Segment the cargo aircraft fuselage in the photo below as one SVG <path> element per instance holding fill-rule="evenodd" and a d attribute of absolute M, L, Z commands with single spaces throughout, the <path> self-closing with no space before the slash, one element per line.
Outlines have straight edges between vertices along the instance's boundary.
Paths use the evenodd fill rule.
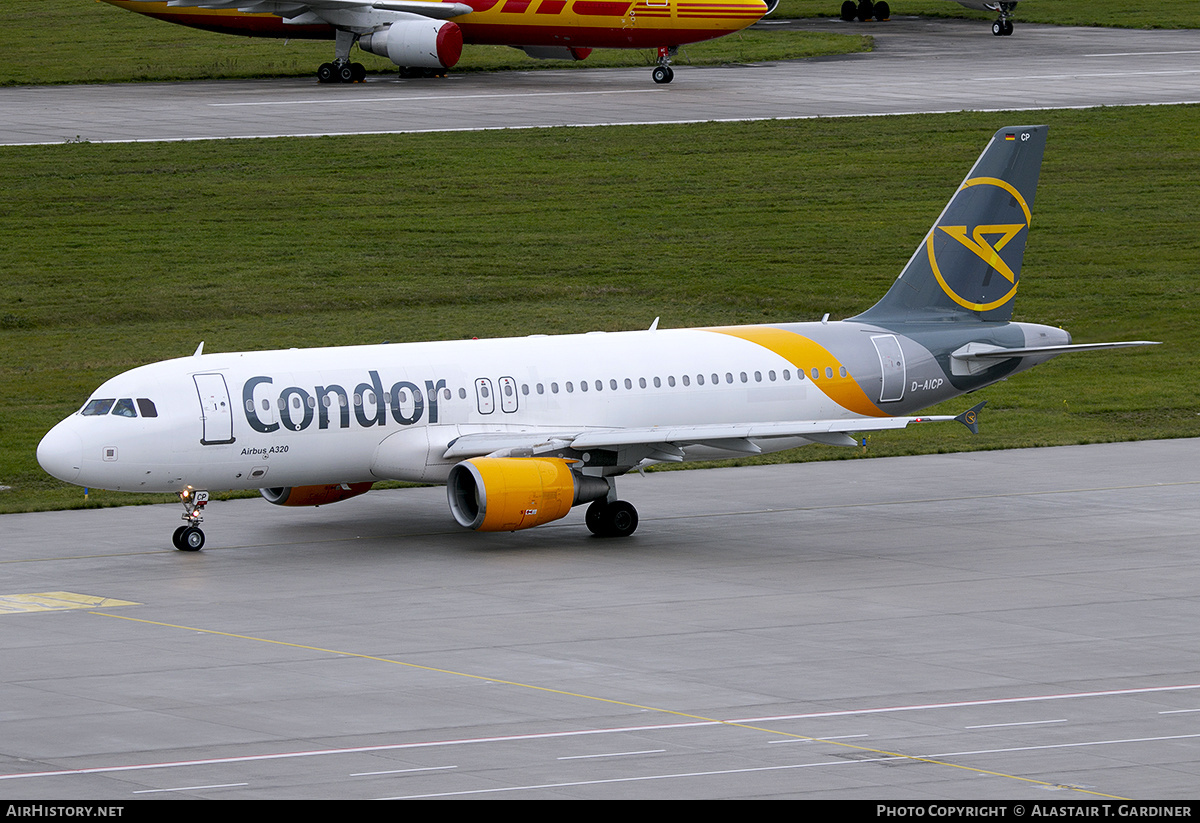
<path fill-rule="evenodd" d="M 220 0 L 104 0 L 112 4 L 157 19 L 221 33 L 295 39 L 334 39 L 336 59 L 319 67 L 318 78 L 323 82 L 352 82 L 365 78 L 365 68 L 349 61 L 352 45 L 393 61 L 407 77 L 440 74 L 457 64 L 463 45 L 504 45 L 519 48 L 534 58 L 583 60 L 596 48 L 658 49 L 658 62 L 652 75 L 656 83 L 670 83 L 674 74 L 669 62 L 679 46 L 724 36 L 750 26 L 769 11 L 765 0 L 444 0 Z"/>

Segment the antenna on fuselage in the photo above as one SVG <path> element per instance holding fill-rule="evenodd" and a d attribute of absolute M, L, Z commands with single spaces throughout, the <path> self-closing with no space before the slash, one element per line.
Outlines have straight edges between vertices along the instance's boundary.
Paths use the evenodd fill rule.
<path fill-rule="evenodd" d="M 203 351 L 204 341 L 201 341 L 198 346 L 193 355 L 194 357 L 198 357 L 202 355 Z"/>
<path fill-rule="evenodd" d="M 657 330 L 660 318 L 656 317 L 652 323 L 648 330 L 652 332 Z"/>

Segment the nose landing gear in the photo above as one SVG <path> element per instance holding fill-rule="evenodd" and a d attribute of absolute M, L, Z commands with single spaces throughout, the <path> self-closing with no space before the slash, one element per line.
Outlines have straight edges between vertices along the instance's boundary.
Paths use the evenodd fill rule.
<path fill-rule="evenodd" d="M 999 16 L 997 20 L 993 23 L 992 30 L 993 35 L 998 36 L 1009 36 L 1013 34 L 1014 28 L 1013 19 L 1015 15 L 1016 2 L 998 2 L 987 4 L 988 8 L 998 12 Z"/>
<path fill-rule="evenodd" d="M 185 511 L 181 518 L 186 522 L 177 528 L 173 534 L 172 541 L 175 548 L 182 551 L 198 551 L 203 547 L 205 540 L 204 533 L 198 526 L 203 520 L 202 511 L 209 501 L 209 493 L 204 490 L 185 489 L 179 492 L 180 500 L 184 507 Z"/>
<path fill-rule="evenodd" d="M 660 46 L 658 49 L 657 65 L 653 71 L 652 75 L 653 79 L 656 84 L 668 84 L 673 81 L 674 73 L 670 65 L 671 58 L 677 54 L 678 50 L 678 46 Z"/>

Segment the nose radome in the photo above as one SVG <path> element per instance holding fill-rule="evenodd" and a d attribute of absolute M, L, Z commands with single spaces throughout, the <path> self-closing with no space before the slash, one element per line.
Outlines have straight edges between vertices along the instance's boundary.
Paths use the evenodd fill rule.
<path fill-rule="evenodd" d="M 80 474 L 82 461 L 82 441 L 71 425 L 71 420 L 61 422 L 49 431 L 40 442 L 37 449 L 37 460 L 45 471 L 56 478 L 68 482 L 74 482 Z"/>

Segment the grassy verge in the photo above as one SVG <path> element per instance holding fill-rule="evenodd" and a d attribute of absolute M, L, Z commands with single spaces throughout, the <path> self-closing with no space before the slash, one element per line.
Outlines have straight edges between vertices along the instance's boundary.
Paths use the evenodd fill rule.
<path fill-rule="evenodd" d="M 0 485 L 0 512 L 78 505 L 82 492 L 47 478 L 34 461 L 37 439 L 108 377 L 144 362 L 190 354 L 201 339 L 211 351 L 642 328 L 661 314 L 663 327 L 846 317 L 869 306 L 885 291 L 994 129 L 1009 120 L 1050 122 L 1051 129 L 1016 318 L 1065 326 L 1082 342 L 1140 338 L 1165 340 L 1161 348 L 1071 356 L 987 390 L 983 432 L 975 439 L 950 427 L 927 427 L 872 438 L 870 454 L 897 454 L 1200 435 L 1194 386 L 1200 206 L 1193 189 L 1200 170 L 1196 107 L 1150 107 L 1001 115 L 976 113 L 888 118 L 197 143 L 0 148 L 0 183 L 8 204 L 0 219 Z M 852 457 L 859 451 L 810 447 L 780 459 Z M 91 505 L 131 498 L 100 492 Z"/>

